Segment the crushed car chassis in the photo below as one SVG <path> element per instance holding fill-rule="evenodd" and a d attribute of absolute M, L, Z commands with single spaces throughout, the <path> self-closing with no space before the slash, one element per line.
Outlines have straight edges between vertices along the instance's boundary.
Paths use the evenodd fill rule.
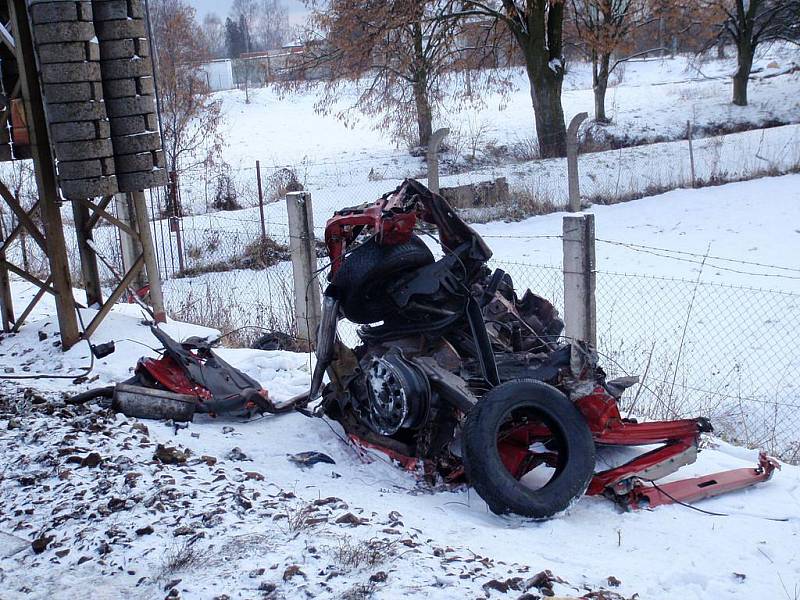
<path fill-rule="evenodd" d="M 509 277 L 499 269 L 482 276 L 481 272 L 492 253 L 477 233 L 464 223 L 441 197 L 411 179 L 374 203 L 337 211 L 326 225 L 325 238 L 332 263 L 318 345 L 318 361 L 309 398 L 323 394 L 328 413 L 338 419 L 354 443 L 382 450 L 408 469 L 421 464 L 426 475 L 440 474 L 447 481 L 458 481 L 469 471 L 456 456 L 420 456 L 418 452 L 403 453 L 391 435 L 382 435 L 369 425 L 354 426 L 355 419 L 343 416 L 343 409 L 359 391 L 352 383 L 368 364 L 338 341 L 335 323 L 346 314 L 348 300 L 356 322 L 369 323 L 361 308 L 370 301 L 368 292 L 353 303 L 353 274 L 341 276 L 351 260 L 361 268 L 370 268 L 361 256 L 350 260 L 349 254 L 368 244 L 390 247 L 409 243 L 420 221 L 435 226 L 445 258 L 392 275 L 400 281 L 388 284 L 391 310 L 379 316 L 385 320 L 402 315 L 398 322 L 361 328 L 362 354 L 371 352 L 370 345 L 397 346 L 408 367 L 414 366 L 462 412 L 471 412 L 485 401 L 453 381 L 453 373 L 459 371 L 445 359 L 416 355 L 404 339 L 419 334 L 419 340 L 460 330 L 458 337 L 471 339 L 466 359 L 475 363 L 474 373 L 491 390 L 514 378 L 502 372 L 503 349 L 507 347 L 506 355 L 519 355 L 523 349 L 563 356 L 560 364 L 550 358 L 539 370 L 516 372 L 516 377 L 532 376 L 560 388 L 581 413 L 596 449 L 603 446 L 658 446 L 621 465 L 593 474 L 584 491 L 588 495 L 605 495 L 629 509 L 695 501 L 768 481 L 779 463 L 762 453 L 756 467 L 661 484 L 655 482 L 696 461 L 702 433 L 712 432 L 712 425 L 704 418 L 641 423 L 621 417 L 618 402 L 623 390 L 637 381 L 634 377 L 608 382 L 596 362 L 596 353 L 585 344 L 573 341 L 566 348 L 555 341 L 560 331 L 558 316 L 550 303 L 528 293 L 519 300 Z M 496 447 L 503 467 L 520 482 L 533 467 L 555 460 L 547 451 L 532 455 L 531 446 L 548 437 L 541 422 L 526 422 L 504 432 Z M 459 283 L 470 290 L 457 312 L 461 321 L 448 323 L 448 301 Z M 489 324 L 498 319 L 513 322 L 516 329 L 506 340 Z M 494 512 L 516 512 L 513 507 L 487 501 Z M 322 371 L 327 372 L 332 382 L 321 391 Z M 550 516 L 545 512 L 531 511 L 530 516 Z M 424 322 L 424 328 L 414 328 L 415 320 Z M 465 360 L 464 351 L 459 347 L 459 359 Z M 413 385 L 405 391 L 419 393 Z M 412 421 L 411 427 L 424 427 Z"/>

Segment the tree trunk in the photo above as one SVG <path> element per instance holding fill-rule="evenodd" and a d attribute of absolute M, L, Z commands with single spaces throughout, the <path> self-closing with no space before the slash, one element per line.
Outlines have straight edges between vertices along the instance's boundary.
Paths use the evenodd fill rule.
<path fill-rule="evenodd" d="M 606 115 L 605 106 L 605 98 L 608 86 L 610 58 L 610 54 L 604 53 L 599 56 L 593 55 L 593 84 L 595 115 L 595 121 L 608 124 L 609 120 Z"/>
<path fill-rule="evenodd" d="M 427 95 L 427 86 L 425 81 L 420 82 L 418 81 L 413 84 L 414 98 L 415 102 L 417 127 L 418 131 L 419 145 L 426 148 L 432 135 L 432 112 Z"/>
<path fill-rule="evenodd" d="M 515 29 L 514 33 L 524 55 L 534 113 L 540 156 L 545 158 L 566 156 L 566 128 L 561 100 L 561 95 L 564 73 L 564 67 L 562 49 L 562 32 L 564 12 L 563 3 L 546 0 L 527 1 L 526 25 Z"/>
<path fill-rule="evenodd" d="M 426 62 L 423 47 L 423 38 L 422 29 L 419 23 L 414 23 L 413 32 L 414 49 L 417 66 L 414 80 L 412 84 L 414 99 L 419 142 L 420 146 L 427 147 L 432 134 L 432 111 L 428 96 L 428 74 L 426 70 Z"/>
<path fill-rule="evenodd" d="M 24 230 L 20 232 L 20 242 L 21 252 L 22 258 L 23 268 L 26 272 L 30 272 L 30 267 L 28 250 L 27 243 L 27 234 Z"/>
<path fill-rule="evenodd" d="M 530 91 L 534 113 L 537 137 L 541 158 L 561 157 L 566 156 L 566 129 L 561 101 L 562 79 L 547 66 L 540 70 L 530 69 L 530 62 L 527 71 L 530 84 Z"/>
<path fill-rule="evenodd" d="M 743 39 L 737 45 L 737 60 L 738 66 L 733 78 L 733 104 L 740 106 L 748 105 L 747 90 L 755 49 L 749 39 Z"/>

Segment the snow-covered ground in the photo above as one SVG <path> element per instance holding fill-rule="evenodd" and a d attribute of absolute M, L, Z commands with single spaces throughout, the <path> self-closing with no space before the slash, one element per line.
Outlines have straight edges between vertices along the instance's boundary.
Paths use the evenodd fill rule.
<path fill-rule="evenodd" d="M 800 582 L 800 468 L 787 466 L 767 484 L 701 503 L 703 509 L 728 516 L 712 516 L 680 506 L 623 514 L 605 499 L 585 498 L 563 516 L 541 523 L 491 514 L 475 493 L 467 489 L 431 489 L 378 455 L 365 456 L 344 442 L 337 425 L 297 414 L 244 420 L 196 418 L 187 428 L 114 416 L 100 409 L 63 406 L 59 392 L 80 389 L 68 380 L 3 381 L 0 387 L 0 460 L 0 598 L 160 598 L 174 588 L 185 598 L 342 598 L 453 597 L 516 598 L 547 593 L 545 569 L 563 582 L 550 584 L 556 595 L 576 597 L 605 588 L 626 598 L 681 599 L 791 597 Z M 46 299 L 20 333 L 0 340 L 0 368 L 22 374 L 45 372 L 76 376 L 89 357 L 82 344 L 64 354 L 55 346 L 53 305 Z M 145 346 L 155 343 L 134 308 L 120 304 L 100 328 L 94 342 L 117 340 L 118 352 L 96 363 L 91 386 L 125 379 L 139 354 L 155 354 Z M 303 354 L 224 349 L 221 356 L 260 381 L 279 400 L 307 388 L 309 361 Z M 681 477 L 754 464 L 756 454 L 709 438 L 696 464 L 681 470 Z M 286 457 L 305 450 L 326 452 L 337 464 L 300 469 Z M 178 337 L 209 332 L 195 326 L 170 323 L 167 331 Z M 14 282 L 14 297 L 21 301 L 32 293 L 27 284 Z M 37 539 L 44 547 L 38 555 L 29 543 Z M 620 598 L 610 593 L 593 598 Z"/>
<path fill-rule="evenodd" d="M 607 97 L 607 109 L 613 124 L 605 128 L 607 133 L 642 143 L 685 138 L 687 120 L 702 135 L 703 130 L 727 129 L 736 124 L 781 122 L 796 123 L 800 118 L 797 92 L 800 75 L 794 68 L 800 63 L 800 51 L 791 46 L 777 45 L 763 50 L 754 67 L 747 108 L 731 105 L 731 75 L 735 69 L 735 59 L 707 60 L 703 65 L 688 57 L 657 58 L 627 63 L 613 78 Z M 313 108 L 319 97 L 316 91 L 284 96 L 271 89 L 250 91 L 250 103 L 246 105 L 244 91 L 219 92 L 226 121 L 224 158 L 236 168 L 253 167 L 257 159 L 264 165 L 291 166 L 311 189 L 366 181 L 370 170 L 387 178 L 401 178 L 423 169 L 422 162 L 409 156 L 403 141 L 373 128 L 373 120 L 364 117 L 350 127 L 329 115 L 316 114 Z M 483 129 L 478 146 L 525 144 L 535 137 L 528 83 L 522 68 L 511 73 L 515 89 L 506 99 L 494 94 L 485 95 L 483 108 L 471 109 L 449 104 L 434 126 L 451 128 L 450 144 L 466 152 L 465 141 Z M 590 66 L 584 62 L 570 63 L 562 100 L 566 117 L 585 111 L 592 115 L 593 97 Z M 355 92 L 345 87 L 333 113 L 349 106 Z"/>
<path fill-rule="evenodd" d="M 589 591 L 612 590 L 595 598 L 766 598 L 796 598 L 800 591 L 800 468 L 787 466 L 768 484 L 701 503 L 717 517 L 678 506 L 621 514 L 604 499 L 584 499 L 565 515 L 543 523 L 494 516 L 470 489 L 430 489 L 378 456 L 365 456 L 342 441 L 337 425 L 296 415 L 242 420 L 198 418 L 186 428 L 117 417 L 101 410 L 63 406 L 60 394 L 126 379 L 137 359 L 155 343 L 135 305 L 117 305 L 92 341 L 116 340 L 117 352 L 95 363 L 88 382 L 72 384 L 91 360 L 85 344 L 61 353 L 52 303 L 45 297 L 20 333 L 0 339 L 0 598 L 161 598 L 174 588 L 186 598 L 342 598 L 451 597 L 528 598 L 548 593 L 546 569 L 562 581 L 551 584 L 556 595 L 580 596 Z M 800 174 L 695 190 L 681 189 L 615 206 L 593 206 L 598 240 L 598 332 L 603 364 L 612 372 L 649 373 L 636 407 L 639 412 L 706 412 L 728 437 L 787 451 L 798 445 L 798 318 L 800 314 Z M 681 57 L 631 62 L 609 92 L 610 134 L 634 142 L 682 139 L 687 119 L 701 135 L 727 126 L 787 122 L 795 124 L 695 141 L 696 177 L 705 181 L 742 177 L 758 170 L 780 172 L 800 163 L 797 51 L 776 46 L 757 58 L 748 108 L 729 105 L 731 60 L 698 64 Z M 281 99 L 273 90 L 255 90 L 248 105 L 242 92 L 220 93 L 227 121 L 225 159 L 234 167 L 246 204 L 255 198 L 253 164 L 293 167 L 313 195 L 318 229 L 335 208 L 373 200 L 425 166 L 389 135 L 373 130 L 367 118 L 352 127 L 313 112 L 315 93 Z M 285 312 L 290 266 L 283 262 L 265 272 L 239 270 L 165 282 L 166 298 L 173 308 L 189 303 L 228 308 L 223 325 L 264 324 Z M 583 197 L 618 198 L 690 183 L 687 142 L 668 142 L 580 156 Z M 561 213 L 512 222 L 476 226 L 495 252 L 494 265 L 508 270 L 517 282 L 561 304 Z M 518 72 L 517 89 L 509 98 L 488 97 L 483 110 L 449 110 L 435 125 L 451 127 L 453 147 L 488 124 L 480 145 L 526 146 L 534 135 L 526 80 Z M 444 168 L 463 171 L 441 177 L 444 186 L 502 176 L 540 200 L 562 206 L 566 189 L 564 160 L 512 162 L 471 168 L 445 153 Z M 196 262 L 225 261 L 260 233 L 257 209 L 184 218 L 185 241 Z M 222 348 L 223 357 L 261 382 L 279 400 L 307 388 L 311 362 L 302 354 Z M 698 462 L 680 472 L 684 476 L 754 464 L 756 453 L 709 438 Z M 568 116 L 591 108 L 592 94 L 587 66 L 575 63 L 567 76 L 563 101 Z M 196 213 L 206 211 L 206 187 L 201 174 L 184 180 L 183 202 Z M 286 455 L 309 450 L 326 452 L 337 463 L 300 470 Z M 267 231 L 278 240 L 287 236 L 285 209 L 280 201 L 267 207 Z M 177 465 L 153 458 L 159 443 L 186 452 Z M 173 321 L 166 330 L 178 339 L 209 330 Z M 23 307 L 36 290 L 15 279 L 14 306 Z M 156 242 L 174 256 L 173 238 L 156 222 Z M 100 248 L 115 245 L 111 228 L 96 233 Z M 4 380 L 43 373 L 64 378 Z M 33 540 L 48 541 L 40 555 L 31 550 Z"/>

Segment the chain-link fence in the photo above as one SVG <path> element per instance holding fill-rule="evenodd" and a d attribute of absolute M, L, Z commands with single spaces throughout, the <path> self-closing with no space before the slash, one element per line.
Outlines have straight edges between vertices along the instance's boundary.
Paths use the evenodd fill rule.
<path fill-rule="evenodd" d="M 627 399 L 627 409 L 638 415 L 659 419 L 704 415 L 710 418 L 719 432 L 733 442 L 766 449 L 794 463 L 800 459 L 800 425 L 798 393 L 800 389 L 800 358 L 794 350 L 800 336 L 795 325 L 800 314 L 800 294 L 686 280 L 600 271 L 597 275 L 598 344 L 602 363 L 610 375 L 639 374 L 643 381 Z"/>

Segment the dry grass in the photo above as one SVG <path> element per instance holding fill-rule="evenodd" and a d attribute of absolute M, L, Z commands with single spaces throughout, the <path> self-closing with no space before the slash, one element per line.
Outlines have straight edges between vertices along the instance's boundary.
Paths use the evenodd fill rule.
<path fill-rule="evenodd" d="M 268 299 L 250 301 L 226 288 L 224 281 L 210 281 L 202 285 L 193 286 L 183 295 L 175 294 L 167 297 L 167 301 L 177 297 L 177 303 L 167 307 L 169 316 L 176 320 L 218 329 L 227 335 L 222 339 L 225 345 L 231 347 L 250 347 L 255 340 L 268 332 L 281 332 L 293 338 L 297 337 L 297 326 L 294 315 L 292 282 L 276 276 L 268 281 L 269 291 Z"/>
<path fill-rule="evenodd" d="M 187 256 L 193 260 L 195 264 L 186 268 L 174 276 L 179 277 L 195 277 L 202 274 L 209 273 L 226 272 L 231 270 L 242 269 L 258 270 L 267 268 L 290 259 L 288 247 L 267 236 L 263 238 L 259 237 L 249 243 L 238 253 L 224 260 L 208 262 L 199 262 L 206 252 L 213 252 L 217 250 L 218 244 L 214 245 L 212 240 L 205 248 L 198 246 L 191 246 L 187 252 Z"/>
<path fill-rule="evenodd" d="M 357 584 L 344 592 L 339 599 L 343 600 L 365 600 L 372 597 L 375 593 L 377 587 L 375 583 L 369 582 L 362 584 Z"/>
<path fill-rule="evenodd" d="M 484 223 L 498 220 L 513 221 L 518 221 L 532 216 L 543 215 L 563 210 L 563 207 L 555 202 L 548 187 L 539 187 L 534 184 L 524 186 L 511 189 L 508 202 L 483 207 L 459 209 L 458 213 L 467 221 L 473 223 Z"/>
<path fill-rule="evenodd" d="M 334 561 L 343 569 L 353 570 L 365 567 L 373 567 L 385 562 L 397 554 L 396 550 L 397 542 L 378 538 L 372 538 L 368 540 L 358 540 L 350 537 L 339 540 L 337 546 L 328 548 Z"/>
<path fill-rule="evenodd" d="M 206 563 L 209 557 L 209 553 L 207 550 L 196 548 L 194 544 L 194 540 L 190 539 L 180 543 L 175 543 L 165 550 L 161 565 L 157 579 L 164 579 L 176 573 L 189 570 L 202 565 Z"/>
<path fill-rule="evenodd" d="M 286 529 L 287 533 L 298 533 L 312 529 L 317 526 L 327 522 L 327 518 L 323 517 L 316 506 L 309 502 L 305 502 L 293 507 L 287 505 L 284 513 L 280 516 L 285 518 Z"/>

